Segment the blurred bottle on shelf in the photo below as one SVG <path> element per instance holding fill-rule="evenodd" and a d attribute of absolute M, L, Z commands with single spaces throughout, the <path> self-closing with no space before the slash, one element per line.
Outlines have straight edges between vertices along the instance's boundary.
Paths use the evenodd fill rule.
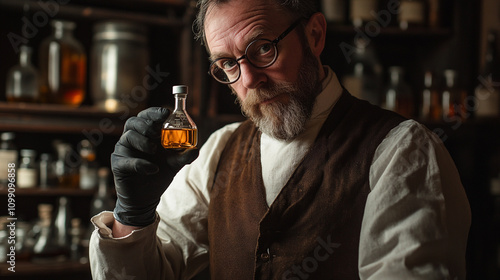
<path fill-rule="evenodd" d="M 409 86 L 404 80 L 404 71 L 402 67 L 397 66 L 393 66 L 388 69 L 390 81 L 387 87 L 384 92 L 384 101 L 382 107 L 386 109 L 391 110 L 407 118 L 414 118 L 414 110 L 415 104 L 414 97 Z"/>
<path fill-rule="evenodd" d="M 81 164 L 79 168 L 79 181 L 80 188 L 85 190 L 92 189 L 96 188 L 98 183 L 98 176 L 97 174 L 98 166 L 95 160 L 96 156 L 95 150 L 90 141 L 85 139 L 80 142 L 80 150 Z"/>
<path fill-rule="evenodd" d="M 43 153 L 40 155 L 39 168 L 39 184 L 40 188 L 53 188 L 57 186 L 57 177 L 55 169 L 55 163 L 51 154 L 47 153 Z"/>
<path fill-rule="evenodd" d="M 337 24 L 341 24 L 345 23 L 346 19 L 347 9 L 347 1 L 345 0 L 322 0 L 321 3 L 321 7 L 327 21 L 333 23 Z"/>
<path fill-rule="evenodd" d="M 60 141 L 56 140 L 53 144 L 57 153 L 57 160 L 55 164 L 55 168 L 56 174 L 58 181 L 58 187 L 64 188 L 77 189 L 79 186 L 79 178 L 78 169 L 80 161 L 78 154 L 74 152 L 71 145 L 67 143 Z"/>
<path fill-rule="evenodd" d="M 32 261 L 36 263 L 49 263 L 57 261 L 63 261 L 65 258 L 63 249 L 58 245 L 57 234 L 52 217 L 53 206 L 50 204 L 38 204 L 39 220 L 35 225 L 33 230 L 35 238 L 33 249 Z"/>
<path fill-rule="evenodd" d="M 350 19 L 352 23 L 355 27 L 360 27 L 371 21 L 375 19 L 375 15 L 378 9 L 378 0 L 350 0 Z"/>
<path fill-rule="evenodd" d="M 71 260 L 76 261 L 81 261 L 83 254 L 82 250 L 83 250 L 81 242 L 82 242 L 82 238 L 84 233 L 84 230 L 81 223 L 81 219 L 77 218 L 73 218 L 71 221 L 71 225 L 70 236 L 71 234 L 70 256 Z"/>
<path fill-rule="evenodd" d="M 357 39 L 355 42 L 356 49 L 349 64 L 347 73 L 342 78 L 342 82 L 345 88 L 354 96 L 360 99 L 366 100 L 375 105 L 381 106 L 381 100 L 380 93 L 381 85 L 382 67 L 376 56 L 375 52 L 372 46 L 362 39 Z"/>
<path fill-rule="evenodd" d="M 73 36 L 73 31 L 76 25 L 72 22 L 66 21 L 56 20 L 51 22 L 53 29 L 53 34 L 41 42 L 40 51 L 40 97 L 42 102 L 62 104 L 74 106 L 80 105 L 84 99 L 85 95 L 86 73 L 86 55 L 83 46 Z"/>
<path fill-rule="evenodd" d="M 9 164 L 14 164 L 17 169 L 18 151 L 15 142 L 16 135 L 12 132 L 5 132 L 0 134 L 0 166 L 3 166 L 3 168 L 0 168 L 0 187 L 7 187 L 9 182 L 9 176 L 13 176 L 14 180 L 16 177 L 16 173 L 10 172 L 8 168 Z"/>
<path fill-rule="evenodd" d="M 433 80 L 433 75 L 431 71 L 426 71 L 424 75 L 424 88 L 421 93 L 420 100 L 420 119 L 427 121 L 440 121 L 442 118 L 442 108 L 439 91 L 435 84 Z"/>
<path fill-rule="evenodd" d="M 56 231 L 56 238 L 58 246 L 60 247 L 61 253 L 67 257 L 69 256 L 70 248 L 71 235 L 70 234 L 72 214 L 68 198 L 63 196 L 58 199 L 58 207 L 54 222 Z"/>
<path fill-rule="evenodd" d="M 97 193 L 94 196 L 91 202 L 91 206 L 90 213 L 91 217 L 98 214 L 103 211 L 113 211 L 115 204 L 115 199 L 113 196 L 111 187 L 109 185 L 110 176 L 110 172 L 109 168 L 105 167 L 101 167 L 98 171 L 98 176 L 99 180 L 98 189 Z"/>
<path fill-rule="evenodd" d="M 427 9 L 426 5 L 426 1 L 422 0 L 401 0 L 400 3 L 398 18 L 398 22 L 401 29 L 404 30 L 427 26 L 426 25 L 426 14 Z"/>
<path fill-rule="evenodd" d="M 465 90 L 461 89 L 457 82 L 458 80 L 458 73 L 456 70 L 448 69 L 444 71 L 445 82 L 445 86 L 441 96 L 443 112 L 443 120 L 446 122 L 453 122 L 459 120 L 463 121 L 467 119 L 468 114 L 466 104 L 466 94 Z"/>
<path fill-rule="evenodd" d="M 31 62 L 32 52 L 32 48 L 28 46 L 24 45 L 20 47 L 19 63 L 8 70 L 6 85 L 6 98 L 8 102 L 23 102 L 32 103 L 37 102 L 39 98 L 38 75 L 37 71 Z"/>
<path fill-rule="evenodd" d="M 35 150 L 29 149 L 22 149 L 20 152 L 21 161 L 17 170 L 17 188 L 33 188 L 37 187 L 38 183 L 38 167 L 36 163 L 36 159 L 37 153 Z"/>
<path fill-rule="evenodd" d="M 481 74 L 478 78 L 478 85 L 475 90 L 476 112 L 476 117 L 480 118 L 493 117 L 498 117 L 500 109 L 500 57 L 498 56 L 497 31 L 492 29 L 488 34 L 487 41 L 487 50 L 484 65 Z"/>

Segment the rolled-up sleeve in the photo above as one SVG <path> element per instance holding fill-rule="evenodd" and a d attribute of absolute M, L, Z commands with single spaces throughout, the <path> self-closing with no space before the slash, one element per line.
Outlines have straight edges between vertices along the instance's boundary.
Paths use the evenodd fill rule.
<path fill-rule="evenodd" d="M 465 255 L 467 239 L 471 221 L 470 207 L 454 163 L 444 145 L 433 133 L 417 122 L 410 120 L 402 123 L 391 131 L 377 149 L 370 171 L 370 183 L 371 191 L 367 199 L 361 231 L 359 253 L 359 270 L 361 279 L 465 279 Z"/>

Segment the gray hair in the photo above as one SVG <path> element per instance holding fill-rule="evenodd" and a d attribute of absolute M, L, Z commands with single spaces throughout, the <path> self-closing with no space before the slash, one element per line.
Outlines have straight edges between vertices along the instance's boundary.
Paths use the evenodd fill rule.
<path fill-rule="evenodd" d="M 318 11 L 314 0 L 268 0 L 271 1 L 275 1 L 279 6 L 283 8 L 296 18 L 308 18 Z M 199 8 L 198 13 L 193 23 L 193 31 L 195 35 L 195 39 L 200 40 L 202 44 L 206 45 L 206 41 L 204 29 L 205 17 L 209 8 L 214 5 L 217 5 L 227 3 L 232 0 L 198 0 L 197 7 Z"/>

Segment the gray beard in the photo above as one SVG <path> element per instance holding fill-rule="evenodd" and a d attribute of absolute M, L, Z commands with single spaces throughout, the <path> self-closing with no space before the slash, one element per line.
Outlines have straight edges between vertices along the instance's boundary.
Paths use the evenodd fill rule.
<path fill-rule="evenodd" d="M 296 137 L 305 130 L 307 121 L 311 116 L 316 97 L 321 90 L 321 83 L 319 80 L 319 66 L 317 61 L 308 47 L 304 52 L 303 61 L 300 68 L 298 78 L 296 83 L 292 83 L 284 82 L 249 91 L 245 100 L 237 100 L 241 107 L 242 112 L 251 119 L 260 130 L 262 132 L 278 140 L 290 141 Z M 267 104 L 259 104 L 264 100 L 272 98 L 283 93 L 289 96 L 289 103 L 284 103 L 277 101 Z"/>

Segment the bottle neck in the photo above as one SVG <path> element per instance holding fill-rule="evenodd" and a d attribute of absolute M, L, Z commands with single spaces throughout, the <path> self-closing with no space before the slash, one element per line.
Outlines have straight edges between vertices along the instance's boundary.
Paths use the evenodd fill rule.
<path fill-rule="evenodd" d="M 175 94 L 175 109 L 173 110 L 178 111 L 178 110 L 185 111 L 186 109 L 186 99 L 187 95 L 183 94 Z"/>
<path fill-rule="evenodd" d="M 20 56 L 20 65 L 22 66 L 26 66 L 30 65 L 31 56 L 31 52 L 30 51 L 25 49 L 21 49 Z"/>

